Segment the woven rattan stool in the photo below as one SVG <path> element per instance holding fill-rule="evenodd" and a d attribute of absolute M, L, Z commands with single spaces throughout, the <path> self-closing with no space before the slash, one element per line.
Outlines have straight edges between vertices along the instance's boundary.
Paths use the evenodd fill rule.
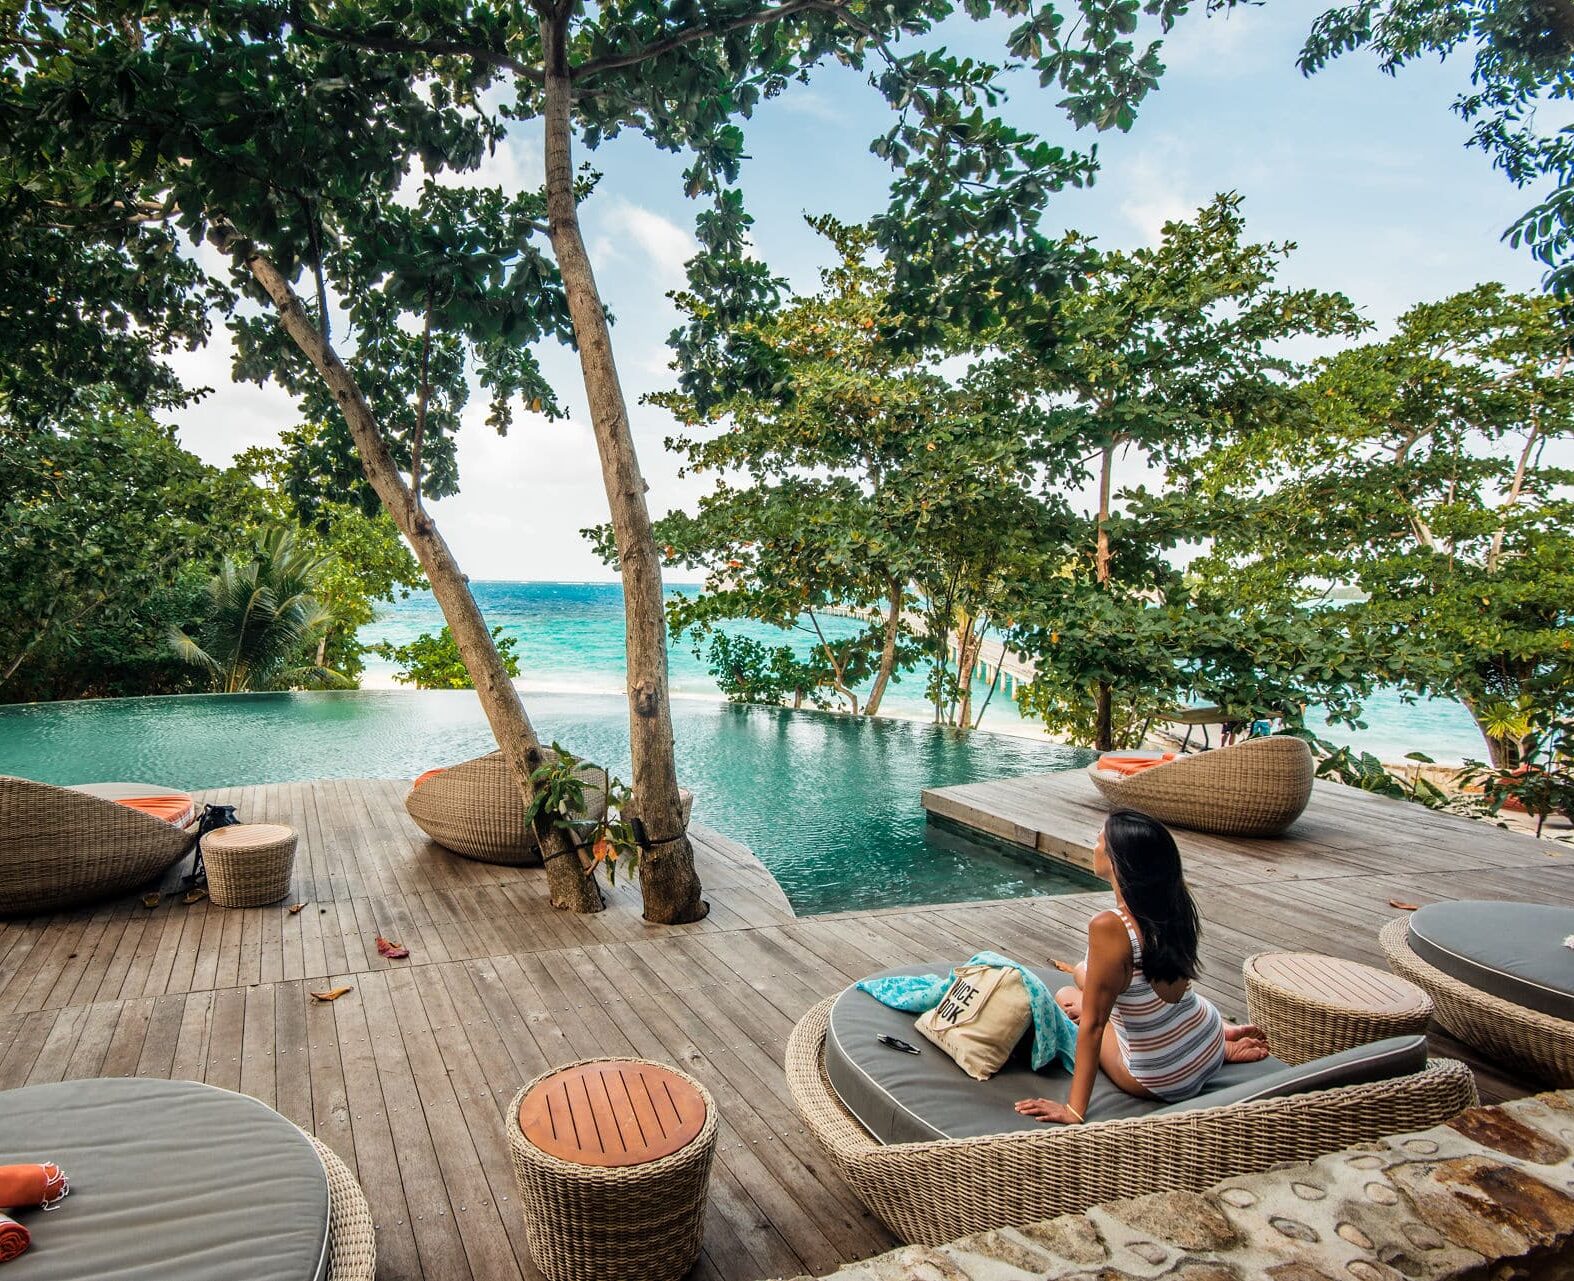
<path fill-rule="evenodd" d="M 692 1078 L 669 1067 L 638 1059 L 596 1059 L 557 1069 L 535 1078 L 517 1095 L 507 1114 L 507 1131 L 531 1253 L 548 1281 L 677 1281 L 698 1259 L 717 1122 L 709 1092 Z"/>
<path fill-rule="evenodd" d="M 1432 1014 L 1432 1002 L 1419 987 L 1394 975 L 1352 961 L 1310 953 L 1267 952 L 1248 957 L 1243 967 L 1249 1017 L 1265 1031 L 1273 1054 L 1292 1065 L 1385 1038 L 1424 1033 Z"/>
<path fill-rule="evenodd" d="M 214 904 L 224 907 L 253 907 L 277 902 L 288 894 L 298 837 L 292 828 L 279 824 L 236 824 L 213 830 L 202 838 L 202 852 L 208 880 L 209 898 Z"/>

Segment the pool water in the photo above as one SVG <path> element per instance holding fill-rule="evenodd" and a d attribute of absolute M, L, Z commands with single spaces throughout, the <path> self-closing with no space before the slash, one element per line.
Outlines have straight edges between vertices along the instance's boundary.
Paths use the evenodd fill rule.
<path fill-rule="evenodd" d="M 1034 740 L 899 721 L 866 721 L 824 714 L 680 699 L 673 702 L 679 778 L 696 793 L 696 819 L 749 846 L 770 869 L 800 913 L 1063 893 L 1095 888 L 1098 882 L 1035 857 L 929 827 L 918 797 L 922 788 L 1083 766 L 1089 753 Z M 0 772 L 60 784 L 126 779 L 190 789 L 335 777 L 401 778 L 490 751 L 492 739 L 474 693 L 467 691 L 364 691 L 142 698 L 0 707 Z M 621 697 L 536 693 L 527 702 L 541 736 L 628 777 L 627 710 Z"/>

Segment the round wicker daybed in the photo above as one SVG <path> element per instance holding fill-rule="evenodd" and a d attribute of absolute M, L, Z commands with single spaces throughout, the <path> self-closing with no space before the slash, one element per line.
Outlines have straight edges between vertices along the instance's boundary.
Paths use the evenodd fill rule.
<path fill-rule="evenodd" d="M 542 858 L 525 812 L 524 804 L 502 752 L 496 751 L 460 764 L 428 771 L 415 780 L 404 802 L 411 819 L 437 844 L 468 859 L 510 866 L 537 866 Z M 586 813 L 581 817 L 604 816 L 606 808 L 605 777 L 600 769 L 587 766 L 577 771 L 585 784 Z M 680 788 L 685 828 L 692 808 L 692 793 Z"/>
<path fill-rule="evenodd" d="M 1299 818 L 1310 800 L 1315 772 L 1313 757 L 1305 741 L 1286 735 L 1272 735 L 1166 761 L 1130 774 L 1089 766 L 1088 775 L 1112 809 L 1134 809 L 1173 826 L 1234 837 L 1279 835 Z"/>
<path fill-rule="evenodd" d="M 0 776 L 0 915 L 38 914 L 114 896 L 143 886 L 158 877 L 190 849 L 194 836 L 182 827 L 99 795 L 10 776 Z"/>
<path fill-rule="evenodd" d="M 1555 1086 L 1574 1087 L 1574 953 L 1563 940 L 1574 935 L 1574 909 L 1510 902 L 1462 901 L 1434 904 L 1392 921 L 1380 931 L 1380 943 L 1391 970 L 1423 989 L 1433 1001 L 1435 1020 L 1446 1030 L 1490 1058 Z"/>
<path fill-rule="evenodd" d="M 368 1202 L 354 1177 L 331 1150 L 254 1097 L 197 1082 L 134 1077 L 75 1080 L 0 1091 L 0 1130 L 10 1162 L 57 1161 L 72 1189 L 58 1212 L 11 1210 L 34 1236 L 17 1264 L 20 1276 L 47 1281 L 109 1276 L 159 1277 L 161 1281 L 245 1281 L 265 1277 L 288 1281 L 373 1281 L 376 1270 L 375 1228 Z"/>
<path fill-rule="evenodd" d="M 1466 1064 L 1450 1060 L 1427 1060 L 1424 1039 L 1410 1038 L 1366 1048 L 1403 1064 L 1400 1074 L 1364 1081 L 1344 1063 L 1339 1072 L 1350 1084 L 1318 1089 L 1320 1062 L 1284 1071 L 1305 1074 L 1304 1092 L 1266 1096 L 1271 1081 L 1222 1090 L 1215 1105 L 1205 1098 L 1129 1116 L 1141 1103 L 1126 1096 L 1108 1106 L 1120 1119 L 916 1141 L 883 1142 L 856 1119 L 827 1074 L 827 1037 L 837 996 L 812 1007 L 789 1036 L 784 1065 L 793 1100 L 809 1129 L 861 1201 L 904 1242 L 935 1245 L 965 1235 L 1082 1211 L 1103 1201 L 1170 1190 L 1200 1190 L 1226 1177 L 1262 1171 L 1279 1162 L 1310 1160 L 1358 1142 L 1440 1124 L 1477 1103 L 1474 1078 Z M 896 1095 L 885 1115 L 899 1126 L 914 1123 L 905 1106 L 927 1107 L 935 1096 Z M 917 1072 L 920 1059 L 891 1054 L 894 1073 Z M 1070 1076 L 1038 1076 L 1038 1093 L 1050 1094 Z M 865 1110 L 872 1124 L 885 1129 L 878 1106 Z M 855 1045 L 874 1044 L 861 1026 Z M 962 1079 L 960 1089 L 970 1091 L 976 1083 Z"/>

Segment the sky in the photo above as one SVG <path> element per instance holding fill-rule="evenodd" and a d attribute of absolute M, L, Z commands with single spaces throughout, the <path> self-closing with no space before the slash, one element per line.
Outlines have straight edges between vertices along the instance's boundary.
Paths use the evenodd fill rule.
<path fill-rule="evenodd" d="M 1384 336 L 1404 309 L 1493 279 L 1522 290 L 1538 289 L 1537 265 L 1501 240 L 1502 231 L 1533 199 L 1493 170 L 1449 105 L 1469 80 L 1469 57 L 1422 63 L 1385 77 L 1369 54 L 1350 55 L 1308 79 L 1293 64 L 1314 8 L 1275 0 L 1263 6 L 1187 15 L 1164 42 L 1165 73 L 1130 134 L 1076 132 L 1054 106 L 1058 95 L 1022 76 L 1007 110 L 1011 119 L 1070 147 L 1097 144 L 1101 170 L 1093 187 L 1052 196 L 1045 230 L 1078 228 L 1111 249 L 1156 243 L 1165 220 L 1188 217 L 1218 191 L 1240 192 L 1250 238 L 1297 243 L 1280 277 L 1285 285 L 1343 291 Z M 522 411 L 504 439 L 485 426 L 485 396 L 472 399 L 459 438 L 460 493 L 430 507 L 459 561 L 473 579 L 611 580 L 578 530 L 606 519 L 606 502 L 576 361 L 569 350 L 549 346 L 540 358 L 570 416 L 554 423 Z M 665 342 L 677 319 L 667 293 L 682 286 L 698 205 L 682 196 L 683 159 L 623 137 L 585 156 L 604 176 L 581 213 L 600 288 L 616 320 L 612 335 L 654 516 L 695 503 L 713 481 L 677 475 L 680 459 L 663 448 L 673 420 L 640 398 L 672 385 Z M 804 223 L 805 215 L 831 213 L 846 221 L 864 220 L 884 207 L 892 171 L 867 150 L 891 115 L 864 75 L 835 64 L 762 106 L 746 126 L 749 158 L 741 178 L 759 255 L 798 289 L 811 291 L 829 260 L 823 243 Z M 230 383 L 228 339 L 221 333 L 205 348 L 175 362 L 186 382 L 215 390 L 176 418 L 183 443 L 210 463 L 223 464 L 247 446 L 270 443 L 297 419 L 291 401 L 276 389 Z M 541 185 L 541 151 L 537 135 L 521 131 L 491 158 L 478 178 L 514 190 Z M 944 37 L 954 50 L 998 59 L 1010 21 L 996 18 L 980 25 L 959 20 Z"/>

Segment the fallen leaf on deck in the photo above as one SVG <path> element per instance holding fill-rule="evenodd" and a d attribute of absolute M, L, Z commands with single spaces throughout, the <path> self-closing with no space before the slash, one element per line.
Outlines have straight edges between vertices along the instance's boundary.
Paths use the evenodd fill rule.
<path fill-rule="evenodd" d="M 156 908 L 161 901 L 161 894 L 155 892 L 146 894 L 142 898 L 143 907 L 150 909 Z"/>
<path fill-rule="evenodd" d="M 318 1001 L 331 1002 L 354 990 L 352 986 L 341 986 L 322 992 L 312 991 L 308 994 Z"/>
<path fill-rule="evenodd" d="M 1389 899 L 1389 907 L 1404 911 L 1415 911 L 1419 910 L 1419 905 L 1402 901 L 1397 899 Z"/>
<path fill-rule="evenodd" d="M 1054 968 L 1060 972 L 1069 973 L 1073 973 L 1075 968 L 1073 965 L 1058 959 L 1053 961 Z"/>
<path fill-rule="evenodd" d="M 204 888 L 193 888 L 186 893 L 182 898 L 182 903 L 187 904 L 195 904 L 208 896 L 208 891 Z"/>
<path fill-rule="evenodd" d="M 292 904 L 288 907 L 288 913 L 292 915 L 299 914 L 307 904 L 305 901 Z"/>
<path fill-rule="evenodd" d="M 409 949 L 378 935 L 375 941 L 378 954 L 387 959 L 403 959 L 409 956 Z"/>

